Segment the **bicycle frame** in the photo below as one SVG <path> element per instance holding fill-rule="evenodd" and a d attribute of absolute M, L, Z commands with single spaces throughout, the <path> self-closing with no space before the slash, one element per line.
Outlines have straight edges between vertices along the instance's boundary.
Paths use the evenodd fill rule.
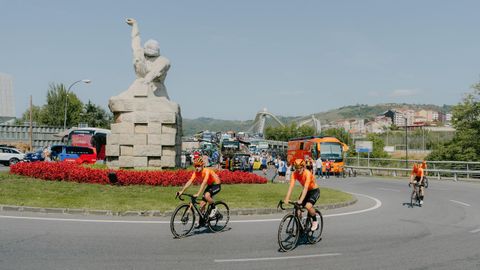
<path fill-rule="evenodd" d="M 207 227 L 213 232 L 220 232 L 226 227 L 230 218 L 228 205 L 222 201 L 217 201 L 213 204 L 208 205 L 207 209 L 203 214 L 198 205 L 197 199 L 195 196 L 188 194 L 177 195 L 176 197 L 183 201 L 182 195 L 190 197 L 190 203 L 183 203 L 178 206 L 172 214 L 170 224 L 170 228 L 174 236 L 180 238 L 189 234 L 193 228 L 197 217 L 198 217 L 198 225 L 194 228 Z M 211 217 L 210 216 L 214 205 L 216 209 L 215 215 Z M 177 228 L 176 224 L 181 226 Z"/>
<path fill-rule="evenodd" d="M 420 184 L 416 182 L 412 184 L 414 185 L 413 187 L 410 198 L 411 200 L 410 206 L 413 207 L 413 199 L 414 199 L 418 202 L 419 202 L 420 190 Z M 411 184 L 412 183 L 409 183 L 409 187 Z"/>
<path fill-rule="evenodd" d="M 198 206 L 199 204 L 197 201 L 197 197 L 196 197 L 191 194 L 182 194 L 178 196 L 175 197 L 183 201 L 185 200 L 181 197 L 183 196 L 187 196 L 190 197 L 190 204 L 189 202 L 190 207 L 189 209 L 193 208 L 200 218 L 199 222 L 205 222 L 207 219 L 209 212 L 210 212 L 211 204 L 208 204 L 207 210 L 202 214 Z"/>
<path fill-rule="evenodd" d="M 299 204 L 295 202 L 290 202 L 288 203 L 294 206 L 294 207 L 292 210 L 293 215 L 295 216 L 297 220 L 300 225 L 300 232 L 303 234 L 306 230 L 304 222 L 302 222 L 302 214 L 305 210 L 306 212 L 306 208 Z M 278 205 L 278 207 L 282 209 L 282 210 L 286 210 L 283 206 L 284 201 L 280 201 Z M 310 218 L 309 217 L 308 212 L 307 215 L 306 219 Z"/>
<path fill-rule="evenodd" d="M 278 231 L 278 242 L 281 250 L 286 251 L 292 250 L 298 243 L 301 236 L 312 245 L 320 241 L 323 229 L 323 218 L 321 213 L 316 207 L 315 209 L 318 225 L 317 229 L 312 232 L 311 227 L 314 221 L 307 212 L 307 217 L 303 217 L 302 214 L 305 210 L 303 206 L 296 203 L 288 202 L 294 206 L 293 213 L 287 213 L 281 220 Z M 283 206 L 283 202 L 281 200 L 277 207 L 286 210 Z"/>

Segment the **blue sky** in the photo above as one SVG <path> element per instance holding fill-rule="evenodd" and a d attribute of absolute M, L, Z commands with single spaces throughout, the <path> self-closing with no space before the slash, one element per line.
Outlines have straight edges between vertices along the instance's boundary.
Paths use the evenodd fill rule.
<path fill-rule="evenodd" d="M 124 19 L 131 16 L 139 21 L 142 43 L 149 39 L 156 39 L 160 44 L 161 53 L 173 63 L 165 83 L 171 99 L 181 105 L 183 118 L 207 117 L 241 120 L 253 119 L 256 112 L 264 108 L 277 115 L 290 116 L 305 115 L 354 104 L 374 104 L 390 102 L 424 103 L 441 105 L 458 103 L 461 99 L 480 78 L 480 1 L 417 1 L 413 0 L 393 1 L 252 1 L 60 1 L 0 1 L 0 72 L 13 75 L 16 113 L 19 117 L 27 108 L 31 94 L 35 105 L 44 105 L 49 83 L 62 83 L 67 86 L 79 79 L 92 79 L 92 84 L 76 84 L 72 89 L 83 102 L 91 101 L 106 108 L 110 97 L 125 91 L 134 80 L 130 42 L 130 29 Z"/>

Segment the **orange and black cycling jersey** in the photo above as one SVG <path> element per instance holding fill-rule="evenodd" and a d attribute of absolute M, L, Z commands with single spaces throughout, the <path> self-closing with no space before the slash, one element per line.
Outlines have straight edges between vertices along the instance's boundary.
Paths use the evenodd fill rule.
<path fill-rule="evenodd" d="M 218 176 L 212 169 L 204 168 L 199 172 L 196 171 L 192 174 L 191 179 L 192 181 L 200 177 L 202 180 L 203 182 L 206 178 L 207 180 L 207 185 L 218 184 L 222 183 L 221 182 Z"/>
<path fill-rule="evenodd" d="M 414 167 L 411 173 L 411 175 L 415 175 L 417 177 L 422 177 L 424 174 L 424 169 L 420 167 Z"/>
<path fill-rule="evenodd" d="M 417 168 L 416 176 L 419 177 L 420 177 L 424 176 L 424 172 L 423 168 L 419 167 L 420 168 Z"/>
<path fill-rule="evenodd" d="M 304 187 L 306 186 L 304 185 L 308 185 L 308 190 L 312 190 L 318 188 L 319 188 L 312 173 L 308 170 L 304 170 L 302 174 L 301 174 L 297 171 L 293 172 L 291 176 L 290 183 L 291 187 L 295 184 L 295 180 L 299 181 L 300 184 Z"/>

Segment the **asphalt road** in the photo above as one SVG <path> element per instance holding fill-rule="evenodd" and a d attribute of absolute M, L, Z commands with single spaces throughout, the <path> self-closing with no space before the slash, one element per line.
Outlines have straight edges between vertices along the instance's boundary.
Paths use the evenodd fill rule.
<path fill-rule="evenodd" d="M 319 185 L 335 188 L 354 193 L 360 201 L 354 205 L 324 212 L 325 220 L 323 240 L 314 245 L 302 244 L 290 252 L 278 252 L 277 231 L 281 215 L 255 216 L 234 216 L 226 231 L 214 234 L 204 230 L 182 239 L 172 238 L 167 218 L 79 216 L 12 212 L 0 212 L 0 269 L 450 269 L 480 269 L 480 183 L 457 183 L 431 180 L 424 207 L 409 208 L 405 203 L 409 202 L 409 191 L 407 181 L 363 178 L 354 178 L 321 180 Z"/>

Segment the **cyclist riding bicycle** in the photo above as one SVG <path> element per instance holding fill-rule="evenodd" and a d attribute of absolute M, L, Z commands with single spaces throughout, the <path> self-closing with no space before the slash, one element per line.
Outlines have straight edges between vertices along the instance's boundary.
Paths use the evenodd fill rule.
<path fill-rule="evenodd" d="M 196 178 L 201 177 L 202 181 L 200 188 L 197 193 L 192 196 L 198 197 L 203 190 L 203 195 L 202 200 L 200 204 L 200 208 L 203 213 L 207 204 L 208 203 L 212 205 L 211 211 L 208 217 L 214 217 L 217 211 L 215 206 L 215 202 L 212 197 L 217 194 L 221 191 L 221 183 L 220 179 L 216 173 L 211 169 L 204 167 L 203 159 L 200 157 L 194 160 L 194 164 L 195 170 L 189 180 L 184 186 L 181 191 L 177 192 L 177 196 L 181 195 L 192 183 Z"/>
<path fill-rule="evenodd" d="M 306 169 L 313 173 L 313 166 L 314 162 L 312 158 L 308 156 L 305 156 L 305 162 L 306 166 L 305 164 Z"/>
<path fill-rule="evenodd" d="M 315 210 L 313 206 L 316 202 L 320 196 L 320 190 L 311 171 L 307 170 L 305 162 L 303 159 L 297 159 L 292 163 L 295 170 L 291 175 L 289 188 L 285 198 L 284 202 L 288 203 L 290 199 L 291 194 L 296 180 L 303 186 L 303 190 L 301 194 L 297 203 L 303 206 L 307 209 L 308 213 L 312 220 L 311 230 L 314 231 L 318 228 L 318 223 Z"/>
<path fill-rule="evenodd" d="M 420 190 L 420 197 L 419 195 L 420 201 L 420 205 L 423 205 L 423 201 L 425 192 L 425 180 L 424 169 L 426 169 L 426 163 L 425 161 L 420 164 L 414 164 L 413 167 L 410 177 L 410 181 L 408 185 L 413 184 L 413 188 L 415 189 L 415 185 L 418 185 Z"/>

